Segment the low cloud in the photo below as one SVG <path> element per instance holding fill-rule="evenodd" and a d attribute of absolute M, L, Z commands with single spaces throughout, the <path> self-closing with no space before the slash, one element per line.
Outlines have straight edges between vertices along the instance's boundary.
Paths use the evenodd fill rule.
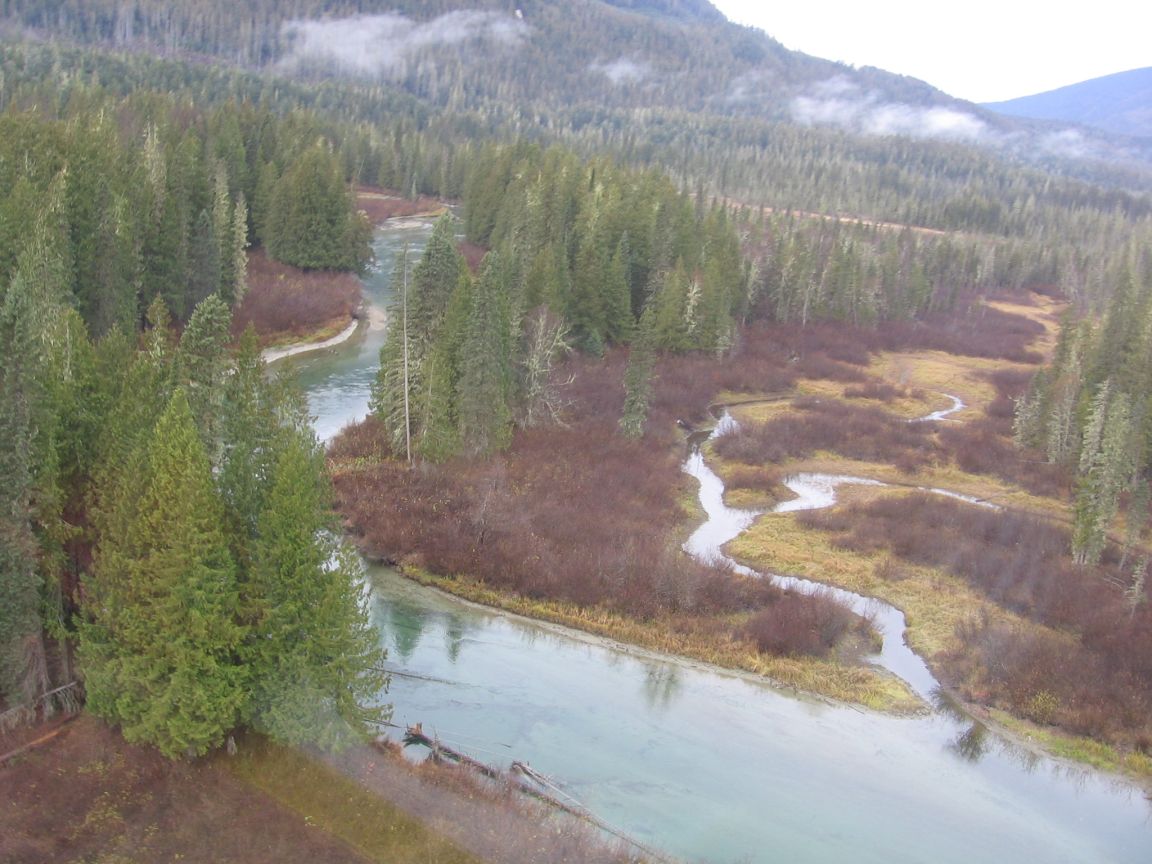
<path fill-rule="evenodd" d="M 613 85 L 617 85 L 640 82 L 650 75 L 651 69 L 647 64 L 638 63 L 628 58 L 622 57 L 610 62 L 599 62 L 591 64 L 588 68 L 592 72 L 601 74 L 608 78 Z"/>
<path fill-rule="evenodd" d="M 367 15 L 327 20 L 291 20 L 282 25 L 282 35 L 289 48 L 281 65 L 293 67 L 312 62 L 334 63 L 345 71 L 363 75 L 376 75 L 395 71 L 412 55 L 423 50 L 477 43 L 515 47 L 529 33 L 529 26 L 514 16 L 489 11 L 461 10 L 445 14 L 427 22 L 417 22 L 398 14 Z"/>
<path fill-rule="evenodd" d="M 1059 157 L 1077 159 L 1093 157 L 1098 155 L 1095 143 L 1089 140 L 1082 131 L 1077 129 L 1069 128 L 1043 135 L 1039 141 L 1041 149 L 1048 154 Z"/>
<path fill-rule="evenodd" d="M 810 94 L 795 97 L 790 106 L 792 118 L 799 123 L 809 125 L 833 125 L 866 134 L 882 136 L 890 135 L 971 141 L 986 141 L 992 134 L 987 124 L 975 115 L 949 107 L 913 105 L 883 101 L 876 93 L 866 93 L 841 75 L 813 86 Z"/>

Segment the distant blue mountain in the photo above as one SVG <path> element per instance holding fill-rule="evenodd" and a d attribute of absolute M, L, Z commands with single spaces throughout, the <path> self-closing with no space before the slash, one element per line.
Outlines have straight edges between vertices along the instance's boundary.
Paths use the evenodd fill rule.
<path fill-rule="evenodd" d="M 983 107 L 1007 115 L 1078 123 L 1114 133 L 1131 136 L 1152 137 L 1152 66 L 1105 76 L 1042 93 L 1001 102 L 985 103 Z"/>

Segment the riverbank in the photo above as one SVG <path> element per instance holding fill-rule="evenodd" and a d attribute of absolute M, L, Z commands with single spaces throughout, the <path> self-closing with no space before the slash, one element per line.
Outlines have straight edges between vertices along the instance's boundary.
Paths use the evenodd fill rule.
<path fill-rule="evenodd" d="M 730 672 L 747 673 L 778 687 L 809 697 L 856 705 L 892 714 L 905 715 L 923 712 L 926 706 L 897 679 L 865 666 L 847 665 L 818 659 L 775 656 L 757 651 L 748 643 L 719 641 L 708 630 L 686 631 L 674 621 L 639 621 L 602 608 L 591 608 L 550 600 L 537 600 L 503 592 L 476 580 L 440 576 L 418 568 L 400 567 L 400 572 L 409 579 L 474 604 L 540 622 L 545 622 L 617 643 L 624 652 L 631 646 L 665 657 L 674 656 Z"/>
<path fill-rule="evenodd" d="M 240 739 L 236 756 L 221 753 L 193 762 L 170 762 L 148 747 L 126 744 L 118 733 L 91 716 L 82 715 L 48 743 L 0 766 L 0 859 L 9 864 L 38 864 L 45 861 L 242 861 L 251 864 L 475 864 L 485 861 L 533 864 L 538 860 L 622 864 L 636 860 L 622 848 L 605 842 L 588 826 L 452 768 L 411 763 L 394 747 L 355 746 L 338 755 L 323 758 L 277 745 L 254 734 Z M 54 820 L 69 813 L 71 831 L 56 831 Z"/>
<path fill-rule="evenodd" d="M 602 360 L 575 358 L 573 385 L 587 401 L 573 402 L 571 424 L 518 431 L 512 447 L 495 463 L 459 459 L 445 466 L 426 464 L 417 472 L 388 457 L 389 444 L 372 422 L 346 429 L 329 451 L 339 509 L 367 555 L 401 562 L 407 572 L 461 574 L 460 579 L 436 578 L 437 588 L 492 606 L 672 654 L 764 676 L 784 687 L 893 713 L 915 712 L 923 705 L 903 683 L 859 658 L 871 650 L 868 640 L 858 637 L 853 615 L 841 623 L 836 607 L 785 595 L 768 582 L 691 560 L 668 541 L 684 531 L 689 512 L 699 514 L 696 483 L 683 473 L 684 443 L 670 412 L 686 400 L 668 396 L 700 382 L 699 366 L 713 365 L 709 358 L 690 358 L 689 365 L 669 366 L 661 375 L 662 431 L 639 443 L 616 434 L 614 398 L 622 377 L 624 356 L 615 351 Z M 808 624 L 798 624 L 775 652 L 757 646 L 759 618 L 770 610 L 779 616 L 787 608 L 814 613 Z M 812 627 L 823 635 L 813 646 Z"/>
<path fill-rule="evenodd" d="M 349 324 L 336 335 L 321 341 L 303 341 L 283 346 L 267 348 L 262 351 L 262 358 L 267 365 L 300 354 L 331 348 L 346 342 L 354 336 L 363 323 L 362 318 L 353 318 Z"/>

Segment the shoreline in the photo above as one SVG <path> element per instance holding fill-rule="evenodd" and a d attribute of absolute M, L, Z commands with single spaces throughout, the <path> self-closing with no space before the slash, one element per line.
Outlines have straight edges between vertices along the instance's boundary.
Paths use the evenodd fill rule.
<path fill-rule="evenodd" d="M 268 365 L 296 355 L 330 348 L 348 341 L 357 331 L 366 318 L 361 317 L 353 317 L 348 326 L 335 336 L 319 342 L 299 342 L 281 347 L 264 349 L 261 353 L 262 360 Z"/>

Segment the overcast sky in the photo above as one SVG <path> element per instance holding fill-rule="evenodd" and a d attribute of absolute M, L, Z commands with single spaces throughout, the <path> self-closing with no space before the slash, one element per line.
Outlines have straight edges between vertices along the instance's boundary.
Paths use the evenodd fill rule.
<path fill-rule="evenodd" d="M 856 66 L 868 65 L 919 78 L 956 97 L 978 102 L 998 101 L 1041 92 L 1104 75 L 1152 65 L 1152 31 L 1140 0 L 1102 0 L 1073 4 L 1063 0 L 969 0 L 963 3 L 934 4 L 918 0 L 814 0 L 807 2 L 774 3 L 767 0 L 711 0 L 732 21 L 758 27 L 790 49 Z"/>

